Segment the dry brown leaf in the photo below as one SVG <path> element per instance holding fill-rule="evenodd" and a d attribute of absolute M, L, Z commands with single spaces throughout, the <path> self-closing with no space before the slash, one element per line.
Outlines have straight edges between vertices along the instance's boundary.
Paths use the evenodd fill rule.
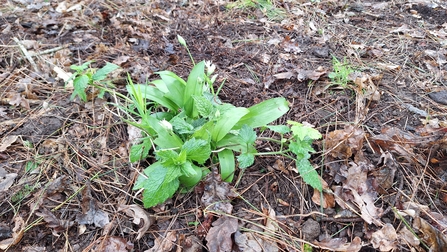
<path fill-rule="evenodd" d="M 416 217 L 413 222 L 413 227 L 418 230 L 424 235 L 420 236 L 420 238 L 430 247 L 430 251 L 447 251 L 447 236 L 435 228 L 426 221 L 420 217 Z"/>
<path fill-rule="evenodd" d="M 5 137 L 4 137 L 0 146 L 0 153 L 5 151 L 9 147 L 18 139 L 18 136 L 16 135 L 9 135 Z"/>
<path fill-rule="evenodd" d="M 211 227 L 206 237 L 207 245 L 209 251 L 222 251 L 220 252 L 228 251 L 232 251 L 233 242 L 232 240 L 232 236 L 238 229 L 238 219 L 227 216 L 222 216 L 214 222 L 212 224 L 213 227 Z"/>
<path fill-rule="evenodd" d="M 382 194 L 387 194 L 387 190 L 392 187 L 394 181 L 395 173 L 397 169 L 397 164 L 393 157 L 390 153 L 386 151 L 381 155 L 378 170 L 373 171 L 372 174 L 374 177 L 372 184 L 375 190 L 376 191 Z"/>
<path fill-rule="evenodd" d="M 349 158 L 353 155 L 360 151 L 363 146 L 364 134 L 363 130 L 361 128 L 349 125 L 342 130 L 337 130 L 330 132 L 325 136 L 326 148 L 332 157 L 340 159 L 345 160 Z"/>
<path fill-rule="evenodd" d="M 2 167 L 0 167 L 0 192 L 5 192 L 11 187 L 14 182 L 14 179 L 19 175 L 16 173 L 9 173 Z"/>
<path fill-rule="evenodd" d="M 8 238 L 1 241 L 0 242 L 0 248 L 1 250 L 5 250 L 12 246 L 13 246 L 20 242 L 24 234 L 25 228 L 26 228 L 26 224 L 21 216 L 17 215 L 14 219 L 15 225 L 13 229 L 12 238 Z"/>
<path fill-rule="evenodd" d="M 398 237 L 396 231 L 392 225 L 388 223 L 387 223 L 379 230 L 373 233 L 372 236 L 371 242 L 374 248 L 379 249 L 381 250 L 379 251 L 389 251 L 396 248 L 397 243 L 398 241 Z"/>
<path fill-rule="evenodd" d="M 415 247 L 420 245 L 420 242 L 418 238 L 405 226 L 398 232 L 399 236 L 398 237 L 401 241 L 400 243 L 402 244 L 407 243 Z"/>
<path fill-rule="evenodd" d="M 214 168 L 212 172 L 207 175 L 204 182 L 204 186 L 205 190 L 202 196 L 201 201 L 205 208 L 206 208 L 210 211 L 225 212 L 223 213 L 231 214 L 233 207 L 229 200 L 230 199 L 238 196 L 234 191 L 234 189 L 229 183 L 222 181 L 221 177 L 216 168 Z"/>
<path fill-rule="evenodd" d="M 123 211 L 127 215 L 133 218 L 133 223 L 140 226 L 141 220 L 143 220 L 143 224 L 141 228 L 138 231 L 138 235 L 136 239 L 139 240 L 146 232 L 153 223 L 154 223 L 155 219 L 154 217 L 150 215 L 138 205 L 134 204 L 130 205 L 121 205 L 118 207 L 118 211 Z"/>
<path fill-rule="evenodd" d="M 58 233 L 68 229 L 69 228 L 74 225 L 74 221 L 62 220 L 60 219 L 55 216 L 52 212 L 45 208 L 41 208 L 40 212 L 36 212 L 36 215 L 44 218 L 44 220 L 47 224 L 48 227 L 52 228 L 53 232 L 52 231 L 53 235 L 58 237 L 59 235 Z"/>
<path fill-rule="evenodd" d="M 312 200 L 315 204 L 320 205 L 324 208 L 331 208 L 335 207 L 335 201 L 334 194 L 333 194 L 328 186 L 327 182 L 322 179 L 320 179 L 322 183 L 323 189 L 323 200 L 321 200 L 321 192 L 317 190 L 314 190 L 312 198 Z"/>
<path fill-rule="evenodd" d="M 153 247 L 148 250 L 144 251 L 145 252 L 170 252 L 174 247 L 175 243 L 173 243 L 177 240 L 177 236 L 176 231 L 166 232 L 165 238 L 161 236 L 156 238 L 154 242 L 154 247 Z"/>
<path fill-rule="evenodd" d="M 91 197 L 90 186 L 88 183 L 82 192 L 82 201 L 81 206 L 83 214 L 77 216 L 76 221 L 81 225 L 89 224 L 93 224 L 97 227 L 104 228 L 110 221 L 107 213 L 99 208 L 95 199 Z"/>
<path fill-rule="evenodd" d="M 332 238 L 325 239 L 320 242 L 316 241 L 313 243 L 323 249 L 326 249 L 332 251 L 359 252 L 362 247 L 362 242 L 360 238 L 359 237 L 355 237 L 352 241 L 351 243 L 346 242 L 346 238 L 336 238 L 330 239 Z"/>

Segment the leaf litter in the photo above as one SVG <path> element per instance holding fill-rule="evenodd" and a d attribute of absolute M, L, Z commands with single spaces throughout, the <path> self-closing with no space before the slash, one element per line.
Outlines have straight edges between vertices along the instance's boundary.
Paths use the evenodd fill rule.
<path fill-rule="evenodd" d="M 255 9 L 228 9 L 226 0 L 204 5 L 199 1 L 186 5 L 171 1 L 155 1 L 150 4 L 116 1 L 111 5 L 102 1 L 81 3 L 66 1 L 52 5 L 42 1 L 9 1 L 0 12 L 6 23 L 0 25 L 0 113 L 1 225 L 7 226 L 10 234 L 0 238 L 1 249 L 14 244 L 11 249 L 82 250 L 114 251 L 147 250 L 172 251 L 181 248 L 205 247 L 226 250 L 237 246 L 241 250 L 295 251 L 312 246 L 335 251 L 428 249 L 445 251 L 446 211 L 446 108 L 443 100 L 447 75 L 445 69 L 446 22 L 445 7 L 430 1 L 384 2 L 307 2 L 275 4 L 276 8 L 285 7 L 291 15 L 278 22 L 269 19 L 266 12 Z M 128 164 L 128 135 L 135 135 L 110 104 L 116 98 L 107 96 L 103 101 L 91 99 L 86 105 L 70 100 L 70 89 L 63 86 L 71 74 L 70 65 L 95 60 L 93 67 L 99 68 L 109 61 L 119 65 L 125 70 L 116 74 L 114 84 L 119 89 L 126 83 L 123 73 L 127 72 L 140 83 L 146 83 L 156 71 L 169 70 L 187 76 L 188 57 L 175 40 L 177 33 L 185 37 L 195 58 L 211 60 L 218 65 L 220 81 L 226 80 L 219 97 L 238 106 L 249 106 L 272 97 L 285 96 L 292 105 L 287 120 L 311 122 L 326 138 L 316 144 L 312 162 L 323 178 L 323 192 L 311 191 L 289 164 L 279 164 L 277 157 L 255 160 L 255 166 L 245 170 L 239 185 L 226 183 L 211 175 L 203 183 L 204 190 L 181 194 L 160 206 L 143 210 L 138 199 L 129 193 L 136 175 L 135 167 L 143 164 Z M 334 85 L 328 76 L 332 69 L 331 56 L 346 60 L 356 71 L 345 87 Z M 68 236 L 49 243 L 50 229 L 56 236 L 68 229 Z M 35 225 L 25 232 L 25 220 L 39 220 L 45 225 Z M 313 241 L 301 240 L 303 233 L 312 234 Z M 37 240 L 31 234 L 35 229 L 45 238 Z M 162 220 L 172 218 L 172 223 L 165 227 Z M 89 236 L 87 230 L 103 230 Z M 73 236 L 76 227 L 85 231 Z M 268 151 L 275 147 L 259 144 Z M 37 166 L 31 173 L 26 167 Z M 348 225 L 359 222 L 366 225 Z"/>

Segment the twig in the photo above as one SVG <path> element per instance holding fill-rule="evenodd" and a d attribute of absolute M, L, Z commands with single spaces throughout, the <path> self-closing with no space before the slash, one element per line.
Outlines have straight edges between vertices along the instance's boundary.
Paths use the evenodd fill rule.
<path fill-rule="evenodd" d="M 37 66 L 33 59 L 32 60 L 32 56 L 20 41 L 15 37 L 13 39 L 17 44 L 24 55 L 31 64 L 35 72 L 40 73 L 40 71 Z"/>

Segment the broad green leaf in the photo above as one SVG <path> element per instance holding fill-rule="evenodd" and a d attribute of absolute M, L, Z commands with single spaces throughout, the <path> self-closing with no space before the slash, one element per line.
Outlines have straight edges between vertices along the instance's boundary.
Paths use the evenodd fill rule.
<path fill-rule="evenodd" d="M 302 160 L 297 160 L 296 163 L 298 171 L 305 182 L 309 185 L 321 192 L 322 190 L 322 184 L 320 178 L 320 177 L 314 168 L 311 164 L 308 159 L 300 159 Z"/>
<path fill-rule="evenodd" d="M 195 131 L 192 137 L 205 140 L 209 139 L 212 131 L 213 131 L 215 123 L 213 122 L 215 121 L 209 121 L 197 129 Z"/>
<path fill-rule="evenodd" d="M 163 81 L 169 92 L 165 93 L 165 97 L 176 103 L 177 106 L 181 108 L 185 105 L 184 95 L 186 86 L 185 85 L 186 83 L 179 77 L 175 74 L 169 71 L 164 71 L 156 73 L 160 75 L 160 76 Z"/>
<path fill-rule="evenodd" d="M 290 128 L 288 126 L 284 125 L 267 125 L 267 129 L 268 128 L 273 131 L 281 134 L 285 134 L 290 132 Z"/>
<path fill-rule="evenodd" d="M 156 88 L 160 90 L 160 91 L 164 93 L 168 93 L 169 91 L 169 90 L 166 85 L 164 81 L 161 79 L 156 79 L 158 80 L 154 80 L 149 83 L 155 85 Z"/>
<path fill-rule="evenodd" d="M 254 144 L 255 140 L 256 142 L 256 136 L 257 138 L 255 131 L 247 125 L 243 125 L 239 132 L 239 136 L 243 142 L 249 145 Z"/>
<path fill-rule="evenodd" d="M 187 161 L 179 167 L 181 171 L 181 175 L 189 177 L 195 177 L 198 173 L 193 167 L 191 162 Z M 200 173 L 201 175 L 201 172 Z"/>
<path fill-rule="evenodd" d="M 239 163 L 239 168 L 243 169 L 248 167 L 252 165 L 254 162 L 254 154 L 252 153 L 243 153 L 237 157 L 237 159 Z"/>
<path fill-rule="evenodd" d="M 227 182 L 231 182 L 233 180 L 235 169 L 235 159 L 233 151 L 228 149 L 225 149 L 225 150 L 218 152 L 218 156 L 220 167 L 220 171 L 222 179 Z"/>
<path fill-rule="evenodd" d="M 289 144 L 289 149 L 296 155 L 298 159 L 308 159 L 310 158 L 310 154 L 308 153 L 311 153 L 315 152 L 310 143 L 303 141 L 301 141 L 299 142 L 294 141 Z"/>
<path fill-rule="evenodd" d="M 159 162 L 156 162 L 144 169 L 143 174 L 140 174 L 133 188 L 133 190 L 138 190 L 143 188 L 153 192 L 159 189 L 165 178 L 167 173 L 167 169 Z"/>
<path fill-rule="evenodd" d="M 197 162 L 199 164 L 203 164 L 210 158 L 211 152 L 210 142 L 202 139 L 191 138 L 193 139 L 188 140 L 183 144 L 182 149 L 186 151 L 187 157 L 188 160 L 192 160 Z"/>
<path fill-rule="evenodd" d="M 179 166 L 165 166 L 165 167 L 167 170 L 166 176 L 164 182 L 170 182 L 174 180 L 179 178 L 182 174 L 181 167 Z"/>
<path fill-rule="evenodd" d="M 143 191 L 143 203 L 145 208 L 149 208 L 165 202 L 168 199 L 172 197 L 179 187 L 179 181 L 180 180 L 176 179 L 170 182 L 166 182 L 166 184 L 163 180 L 163 183 L 156 191 L 148 190 L 147 189 Z"/>
<path fill-rule="evenodd" d="M 180 148 L 183 144 L 182 140 L 176 135 L 171 133 L 163 127 L 161 126 L 160 121 L 155 118 L 152 116 L 147 116 L 141 119 L 143 120 L 142 124 L 145 125 L 149 125 L 156 131 L 158 136 L 154 141 L 155 144 L 161 149 L 165 149 Z"/>
<path fill-rule="evenodd" d="M 289 109 L 288 103 L 285 98 L 281 97 L 277 97 L 279 98 L 274 98 L 267 100 L 248 108 L 249 112 L 235 125 L 235 129 L 240 129 L 245 123 L 252 128 L 260 127 L 268 124 L 274 121 L 286 113 Z"/>
<path fill-rule="evenodd" d="M 92 80 L 95 81 L 100 81 L 106 78 L 107 75 L 115 70 L 119 68 L 119 66 L 112 63 L 107 62 L 105 66 L 98 70 L 96 72 L 92 77 Z"/>
<path fill-rule="evenodd" d="M 149 100 L 157 103 L 173 111 L 176 111 L 180 108 L 173 101 L 163 96 L 166 95 L 155 87 L 148 85 L 137 84 L 136 83 L 134 91 L 129 85 L 127 85 L 127 89 L 129 93 L 140 92 L 143 97 Z"/>
<path fill-rule="evenodd" d="M 225 135 L 227 135 L 230 130 L 239 122 L 241 118 L 249 112 L 246 108 L 239 107 L 228 110 L 228 111 L 224 114 L 217 118 L 217 121 L 213 130 L 211 134 L 211 137 L 213 141 L 217 142 L 222 139 Z"/>
<path fill-rule="evenodd" d="M 163 163 L 165 165 L 174 165 L 175 160 L 178 159 L 179 155 L 175 150 L 169 149 L 160 149 L 155 152 L 157 159 Z"/>
<path fill-rule="evenodd" d="M 197 109 L 194 105 L 194 101 L 193 96 L 201 96 L 203 92 L 203 85 L 205 78 L 205 63 L 206 62 L 202 61 L 196 64 L 189 74 L 183 98 L 185 102 L 184 108 L 187 115 L 191 118 L 196 118 L 198 115 Z"/>
<path fill-rule="evenodd" d="M 187 188 L 190 188 L 194 186 L 198 183 L 199 183 L 203 176 L 203 172 L 201 168 L 193 164 L 191 164 L 191 166 L 195 171 L 195 175 L 193 176 L 187 176 L 183 175 L 179 177 L 180 183 Z"/>
<path fill-rule="evenodd" d="M 293 121 L 291 121 L 289 119 L 288 124 L 292 125 L 291 129 L 293 133 L 293 135 L 297 137 L 301 140 L 303 140 L 307 137 L 311 139 L 318 139 L 322 138 L 322 137 L 321 133 L 317 130 L 315 129 Z"/>
<path fill-rule="evenodd" d="M 73 100 L 76 96 L 80 96 L 79 97 L 82 101 L 87 102 L 87 96 L 85 90 L 87 87 L 89 83 L 89 77 L 86 75 L 81 75 L 77 77 L 76 77 L 73 82 L 74 90 L 70 100 Z"/>
<path fill-rule="evenodd" d="M 185 118 L 175 117 L 170 121 L 176 133 L 177 132 L 179 134 L 192 134 L 194 131 L 194 126 L 188 123 L 183 119 Z"/>
<path fill-rule="evenodd" d="M 200 116 L 207 118 L 213 117 L 215 109 L 211 102 L 206 98 L 204 96 L 200 96 L 194 95 L 193 98 L 195 103 L 195 107 L 196 107 L 198 112 Z"/>
<path fill-rule="evenodd" d="M 149 137 L 145 137 L 147 138 L 144 138 L 142 143 L 134 145 L 131 146 L 129 157 L 131 163 L 141 160 L 147 157 L 149 153 L 149 151 L 152 147 L 151 142 Z"/>
<path fill-rule="evenodd" d="M 229 133 L 222 139 L 218 142 L 217 141 L 216 148 L 218 149 L 223 148 L 230 149 L 237 152 L 246 153 L 251 152 L 250 148 L 255 148 L 252 146 L 247 146 L 247 144 L 243 142 L 239 136 Z"/>

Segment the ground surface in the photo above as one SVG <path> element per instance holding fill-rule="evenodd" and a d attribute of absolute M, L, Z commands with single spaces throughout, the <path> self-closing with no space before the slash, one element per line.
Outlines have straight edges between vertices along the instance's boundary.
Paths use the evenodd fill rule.
<path fill-rule="evenodd" d="M 447 251 L 447 86 L 447 5 L 441 1 L 277 1 L 275 10 L 260 6 L 253 8 L 227 8 L 227 1 L 81 1 L 2 1 L 0 8 L 0 247 L 9 251 L 207 251 L 318 251 L 323 250 L 354 251 L 428 251 Z M 136 82 L 144 83 L 157 77 L 154 72 L 168 69 L 186 78 L 192 65 L 187 53 L 177 40 L 177 34 L 185 39 L 195 60 L 211 60 L 217 67 L 218 83 L 227 80 L 219 96 L 223 101 L 247 107 L 273 97 L 283 96 L 290 102 L 290 112 L 275 123 L 280 124 L 290 120 L 312 124 L 325 136 L 315 144 L 316 151 L 311 160 L 327 185 L 321 195 L 304 183 L 290 160 L 272 156 L 257 159 L 254 165 L 245 171 L 239 183 L 228 185 L 211 176 L 193 192 L 176 195 L 163 205 L 143 210 L 139 196 L 132 188 L 138 173 L 148 163 L 132 164 L 128 161 L 129 142 L 128 125 L 121 119 L 110 95 L 103 100 L 90 97 L 87 103 L 70 99 L 72 91 L 64 86 L 64 73 L 69 73 L 71 65 L 96 60 L 91 67 L 101 67 L 109 61 L 122 67 L 112 74 L 117 89 L 125 95 L 126 73 Z M 205 215 L 203 195 L 208 195 L 212 183 L 231 198 L 232 213 L 225 216 L 214 213 Z M 328 76 L 334 71 L 333 56 L 355 69 L 346 85 L 335 84 Z M 276 148 L 259 142 L 259 149 Z M 232 197 L 231 188 L 241 196 Z"/>

